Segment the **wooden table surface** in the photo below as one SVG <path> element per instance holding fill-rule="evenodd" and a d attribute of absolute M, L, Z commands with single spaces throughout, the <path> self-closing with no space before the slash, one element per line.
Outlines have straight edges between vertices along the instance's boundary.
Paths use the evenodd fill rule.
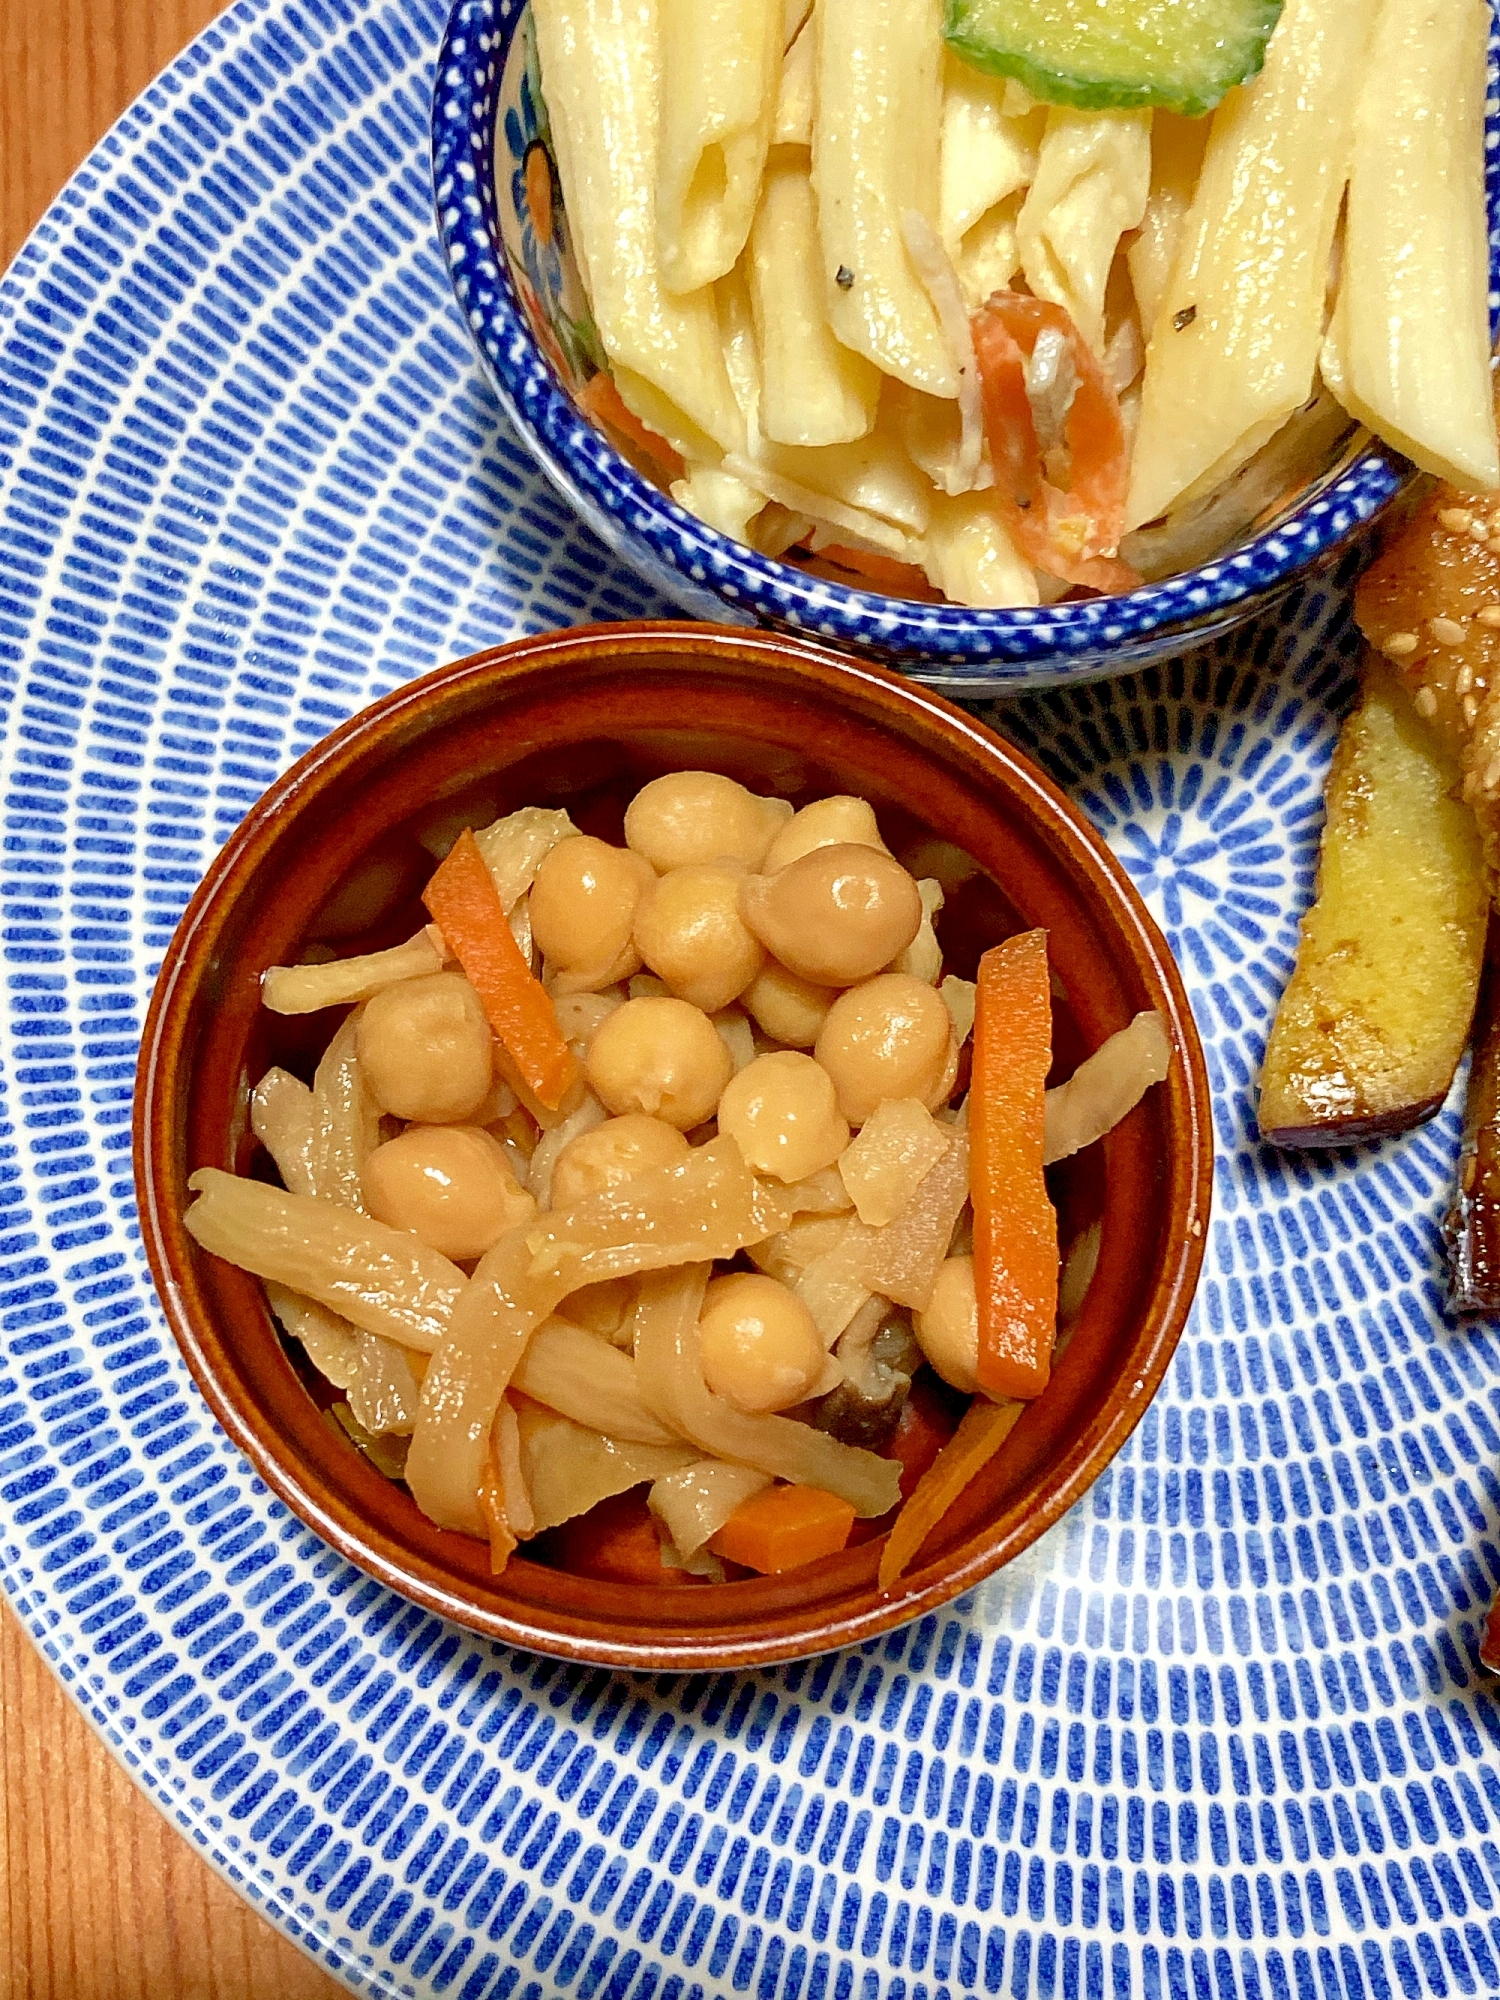
<path fill-rule="evenodd" d="M 0 2000 L 327 2000 L 344 1991 L 241 1902 L 143 1798 L 79 1717 L 7 1609 L 0 1620 Z M 0 269 L 7 265 L 46 205 L 118 114 L 219 8 L 222 0 L 0 0 Z"/>

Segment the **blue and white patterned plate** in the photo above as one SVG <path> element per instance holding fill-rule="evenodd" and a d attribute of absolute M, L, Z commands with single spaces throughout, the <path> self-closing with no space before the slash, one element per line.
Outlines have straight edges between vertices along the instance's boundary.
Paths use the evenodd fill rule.
<path fill-rule="evenodd" d="M 0 700 L 4 700 L 0 1048 L 0 1581 L 79 1704 L 170 1818 L 276 1922 L 363 1993 L 675 2000 L 747 1992 L 773 2000 L 1164 2000 L 1409 2000 L 1500 1989 L 1500 1711 L 1472 1666 L 1476 1624 L 1500 1567 L 1500 1340 L 1443 1318 L 1436 1223 L 1457 1142 L 1456 1103 L 1421 1133 L 1355 1154 L 1297 1159 L 1257 1147 L 1250 1094 L 1268 1018 L 1310 888 L 1320 786 L 1354 655 L 1341 601 L 1326 585 L 1222 650 L 1124 683 L 1038 699 L 1005 717 L 1087 805 L 1134 873 L 1181 956 L 1210 1055 L 1220 1150 L 1216 1221 L 1197 1312 L 1164 1390 L 1122 1456 L 1075 1513 L 978 1596 L 860 1651 L 750 1677 L 631 1681 L 477 1643 L 359 1577 L 272 1501 L 216 1431 L 165 1333 L 141 1261 L 127 1160 L 132 1069 L 141 1015 L 163 943 L 216 842 L 291 757 L 370 696 L 437 662 L 528 628 L 657 609 L 573 521 L 508 437 L 476 372 L 435 240 L 425 150 L 436 0 L 242 0 L 131 112 L 69 188 L 0 289 Z"/>

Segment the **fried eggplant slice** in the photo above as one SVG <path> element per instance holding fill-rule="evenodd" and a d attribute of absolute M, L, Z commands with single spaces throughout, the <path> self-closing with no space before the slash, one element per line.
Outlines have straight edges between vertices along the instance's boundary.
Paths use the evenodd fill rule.
<path fill-rule="evenodd" d="M 1456 1314 L 1500 1312 L 1500 961 L 1500 924 L 1492 922 L 1466 1099 L 1465 1124 L 1456 1182 L 1443 1227 L 1448 1249 L 1448 1304 Z"/>
<path fill-rule="evenodd" d="M 1442 1104 L 1467 1041 L 1483 959 L 1489 891 L 1475 818 L 1459 799 L 1459 767 L 1388 667 L 1371 659 L 1361 701 L 1343 727 L 1329 774 L 1316 900 L 1302 923 L 1297 962 L 1273 1023 L 1263 1070 L 1259 1114 L 1262 1137 L 1281 1146 L 1336 1146 L 1405 1130 L 1431 1116 Z"/>

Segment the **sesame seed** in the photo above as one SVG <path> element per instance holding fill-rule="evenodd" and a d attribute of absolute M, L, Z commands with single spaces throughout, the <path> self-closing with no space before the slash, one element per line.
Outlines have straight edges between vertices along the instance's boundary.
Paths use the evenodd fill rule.
<path fill-rule="evenodd" d="M 1428 628 L 1432 637 L 1437 643 L 1448 646 L 1457 646 L 1463 643 L 1465 636 L 1464 626 L 1454 619 L 1440 616 L 1430 620 Z"/>
<path fill-rule="evenodd" d="M 1500 603 L 1484 606 L 1476 615 L 1478 623 L 1486 628 L 1493 629 L 1500 628 Z"/>
<path fill-rule="evenodd" d="M 1465 727 L 1472 730 L 1477 718 L 1479 704 L 1476 698 L 1471 694 L 1467 694 L 1462 697 L 1461 705 Z"/>
<path fill-rule="evenodd" d="M 1500 557 L 1500 534 L 1496 534 L 1491 536 L 1486 545 L 1490 553 Z"/>
<path fill-rule="evenodd" d="M 1478 780 L 1475 774 L 1471 771 L 1464 776 L 1461 789 L 1461 795 L 1464 802 L 1472 803 L 1478 791 Z"/>
<path fill-rule="evenodd" d="M 1439 512 L 1438 519 L 1442 527 L 1450 532 L 1459 533 L 1467 532 L 1473 524 L 1474 516 L 1469 510 L 1461 508 L 1445 508 Z"/>
<path fill-rule="evenodd" d="M 1420 715 L 1429 718 L 1435 714 L 1437 707 L 1437 698 L 1432 688 L 1425 686 L 1417 690 L 1414 699 L 1414 706 Z"/>
<path fill-rule="evenodd" d="M 1463 696 L 1471 692 L 1473 687 L 1473 676 L 1471 667 L 1465 663 L 1458 669 L 1454 683 L 1454 691 L 1458 696 Z"/>
<path fill-rule="evenodd" d="M 1389 635 L 1384 643 L 1384 650 L 1390 658 L 1399 659 L 1408 657 L 1417 651 L 1419 643 L 1418 635 L 1410 632 L 1399 632 Z"/>
<path fill-rule="evenodd" d="M 1500 755 L 1491 761 L 1484 774 L 1484 788 L 1487 793 L 1493 796 L 1500 787 Z"/>
<path fill-rule="evenodd" d="M 1495 531 L 1494 524 L 1482 519 L 1474 519 L 1467 531 L 1471 539 L 1480 544 L 1485 543 Z"/>

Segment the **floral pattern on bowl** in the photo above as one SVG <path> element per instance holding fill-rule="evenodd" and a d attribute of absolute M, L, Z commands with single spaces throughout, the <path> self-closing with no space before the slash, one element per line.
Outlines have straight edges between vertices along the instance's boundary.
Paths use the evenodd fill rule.
<path fill-rule="evenodd" d="M 534 22 L 529 8 L 513 41 L 502 78 L 496 123 L 496 178 L 509 187 L 509 202 L 500 204 L 499 217 L 510 276 L 529 329 L 564 385 L 576 397 L 607 362 L 583 286 L 564 206 L 551 129 L 542 88 Z"/>

